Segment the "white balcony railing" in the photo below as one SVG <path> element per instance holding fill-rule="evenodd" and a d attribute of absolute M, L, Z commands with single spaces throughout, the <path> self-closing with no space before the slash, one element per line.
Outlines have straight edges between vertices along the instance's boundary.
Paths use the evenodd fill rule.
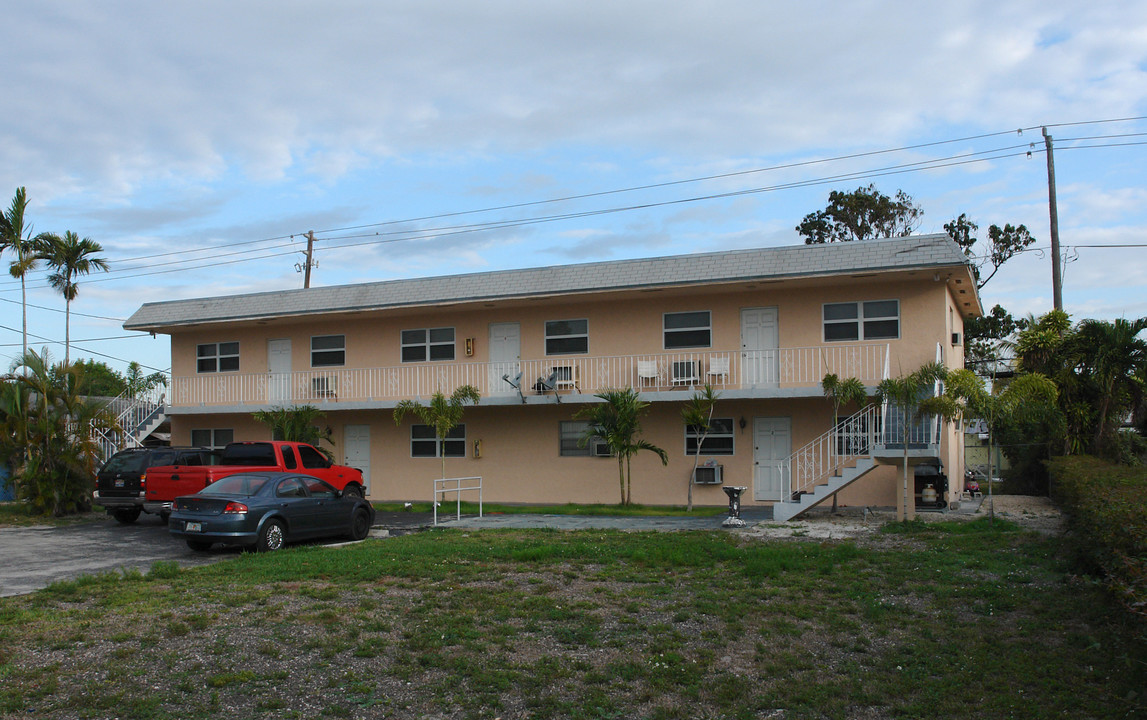
<path fill-rule="evenodd" d="M 333 368 L 276 374 L 219 373 L 172 377 L 170 402 L 175 406 L 320 404 L 326 402 L 381 402 L 427 397 L 439 390 L 447 394 L 464 384 L 476 387 L 483 397 L 518 395 L 511 382 L 517 382 L 525 396 L 553 390 L 594 394 L 606 389 L 631 386 L 642 391 L 685 390 L 708 383 L 719 390 L 734 389 L 819 387 L 825 373 L 857 378 L 869 386 L 879 383 L 887 366 L 889 346 L 882 344 L 779 349 L 759 352 L 709 351 L 620 356 L 565 356 L 501 363 L 469 362 L 422 363 L 380 368 Z"/>

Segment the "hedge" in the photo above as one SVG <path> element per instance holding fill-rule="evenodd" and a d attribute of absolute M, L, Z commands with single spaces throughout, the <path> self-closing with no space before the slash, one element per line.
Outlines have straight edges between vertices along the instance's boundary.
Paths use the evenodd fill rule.
<path fill-rule="evenodd" d="M 1047 461 L 1052 480 L 1052 494 L 1067 516 L 1070 528 L 1075 532 L 1083 558 L 1093 570 L 1101 573 L 1118 600 L 1134 613 L 1147 617 L 1147 467 L 1115 465 L 1088 456 L 1070 456 Z"/>

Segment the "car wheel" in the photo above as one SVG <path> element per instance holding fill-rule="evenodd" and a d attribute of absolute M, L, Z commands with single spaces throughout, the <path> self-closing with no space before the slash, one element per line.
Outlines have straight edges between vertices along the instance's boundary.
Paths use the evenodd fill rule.
<path fill-rule="evenodd" d="M 283 525 L 279 521 L 273 520 L 268 520 L 259 531 L 256 547 L 259 552 L 267 552 L 281 549 L 285 541 L 285 533 Z"/>
<path fill-rule="evenodd" d="M 138 507 L 126 508 L 114 510 L 114 516 L 117 521 L 122 524 L 132 524 L 138 519 L 141 513 L 141 509 Z"/>
<path fill-rule="evenodd" d="M 359 509 L 354 514 L 352 518 L 350 536 L 355 541 L 364 539 L 368 536 L 371 526 L 369 514 L 366 509 Z"/>
<path fill-rule="evenodd" d="M 201 540 L 186 540 L 187 545 L 192 551 L 201 552 L 209 550 L 213 544 L 211 541 Z"/>
<path fill-rule="evenodd" d="M 344 489 L 342 493 L 344 497 L 348 497 L 363 498 L 364 496 L 362 487 L 356 484 L 349 484 Z"/>

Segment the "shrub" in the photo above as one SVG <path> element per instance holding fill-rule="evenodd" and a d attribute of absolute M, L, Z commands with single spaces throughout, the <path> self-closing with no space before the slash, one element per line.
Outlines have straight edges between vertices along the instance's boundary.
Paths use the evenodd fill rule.
<path fill-rule="evenodd" d="M 1147 468 L 1116 465 L 1088 456 L 1058 457 L 1048 463 L 1052 479 L 1052 494 L 1068 516 L 1070 526 L 1078 536 L 1080 552 L 1090 571 L 1101 573 L 1115 595 L 1130 611 L 1147 617 L 1147 517 L 1143 516 L 1147 503 Z"/>

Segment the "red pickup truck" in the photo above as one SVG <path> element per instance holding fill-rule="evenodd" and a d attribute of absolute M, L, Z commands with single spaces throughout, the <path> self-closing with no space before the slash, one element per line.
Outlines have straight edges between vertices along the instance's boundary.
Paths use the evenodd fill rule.
<path fill-rule="evenodd" d="M 217 464 L 203 466 L 181 465 L 154 467 L 148 470 L 144 510 L 165 517 L 171 513 L 171 503 L 177 496 L 190 495 L 225 477 L 243 472 L 260 471 L 297 471 L 322 479 L 348 495 L 364 497 L 362 472 L 354 468 L 333 464 L 312 446 L 303 443 L 279 441 L 233 442 L 226 446 L 220 455 Z"/>

